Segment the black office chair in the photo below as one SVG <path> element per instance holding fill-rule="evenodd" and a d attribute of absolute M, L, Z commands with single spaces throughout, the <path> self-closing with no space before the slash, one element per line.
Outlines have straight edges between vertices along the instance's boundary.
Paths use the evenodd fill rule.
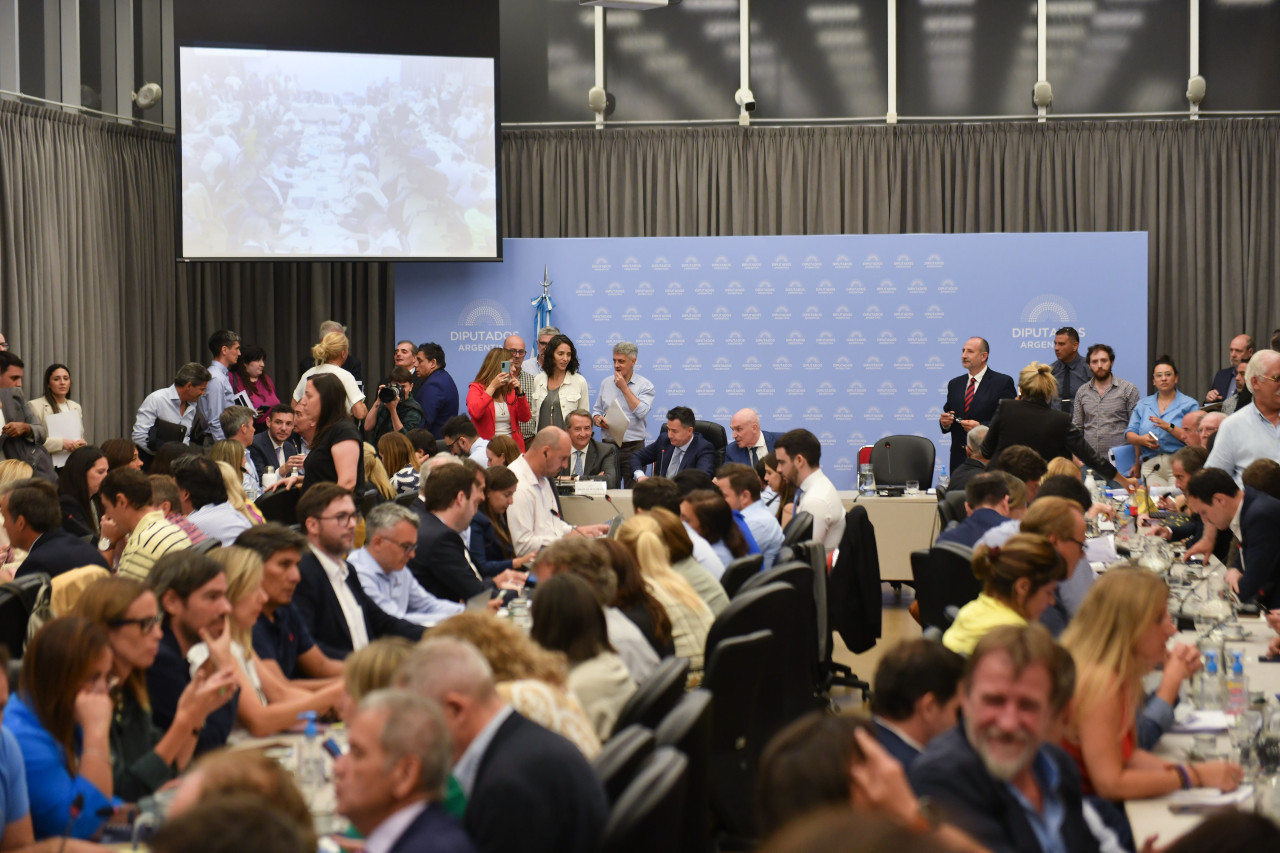
<path fill-rule="evenodd" d="M 265 520 L 280 523 L 287 526 L 297 522 L 297 516 L 296 507 L 302 491 L 297 487 L 288 489 L 279 489 L 258 499 L 255 504 Z"/>
<path fill-rule="evenodd" d="M 922 490 L 932 487 L 935 455 L 936 450 L 932 441 L 921 436 L 905 435 L 894 435 L 879 439 L 872 448 L 872 464 L 876 486 L 904 486 L 908 480 L 917 480 Z"/>
<path fill-rule="evenodd" d="M 711 830 L 709 798 L 709 774 L 712 734 L 712 714 L 713 696 L 707 689 L 698 689 L 686 694 L 660 724 L 654 734 L 658 747 L 669 746 L 678 749 L 689 761 L 687 783 L 679 849 L 680 853 L 710 853 L 713 848 Z"/>
<path fill-rule="evenodd" d="M 782 547 L 789 547 L 808 540 L 812 538 L 813 530 L 813 517 L 808 511 L 797 511 L 783 530 L 784 538 Z"/>
<path fill-rule="evenodd" d="M 673 747 L 659 747 L 613 806 L 606 823 L 600 848 L 601 853 L 652 853 L 656 851 L 675 851 L 679 846 L 689 760 Z"/>
<path fill-rule="evenodd" d="M 724 427 L 720 424 L 713 421 L 695 420 L 694 431 L 714 446 L 715 458 L 714 470 L 718 470 L 720 466 L 724 464 L 727 446 L 727 437 Z M 667 428 L 665 422 L 660 428 L 660 434 L 665 435 Z"/>
<path fill-rule="evenodd" d="M 196 544 L 191 547 L 192 553 L 201 554 L 207 554 L 222 547 L 222 541 L 213 537 L 209 537 Z"/>
<path fill-rule="evenodd" d="M 961 522 L 967 518 L 968 512 L 965 506 L 965 500 L 964 489 L 954 491 L 949 491 L 940 497 L 938 506 L 940 521 L 940 530 L 945 530 L 952 521 Z"/>
<path fill-rule="evenodd" d="M 414 501 L 418 499 L 419 495 L 418 491 L 413 491 L 400 494 L 394 500 L 395 503 L 403 507 L 409 508 L 413 505 Z"/>
<path fill-rule="evenodd" d="M 443 438 L 436 439 L 437 454 L 441 453 L 448 454 L 453 453 L 449 446 L 449 442 Z"/>
<path fill-rule="evenodd" d="M 591 762 L 593 770 L 601 782 L 611 805 L 615 803 L 654 751 L 656 744 L 654 733 L 641 725 L 633 725 L 621 730 L 617 730 Z"/>
<path fill-rule="evenodd" d="M 683 695 L 689 668 L 689 660 L 672 657 L 662 661 L 649 677 L 639 687 L 623 707 L 615 724 L 615 731 L 636 724 L 653 730 L 672 709 Z"/>
<path fill-rule="evenodd" d="M 725 569 L 721 579 L 721 584 L 726 594 L 731 598 L 738 592 L 744 582 L 761 571 L 763 564 L 763 554 L 751 554 L 733 560 Z"/>
<path fill-rule="evenodd" d="M 35 599 L 30 593 L 29 584 L 37 580 L 41 586 L 49 577 L 41 572 L 0 586 L 0 645 L 6 646 L 11 659 L 18 659 L 22 657 L 27 639 L 28 625 Z"/>
<path fill-rule="evenodd" d="M 951 625 L 954 617 L 947 613 L 949 608 L 958 608 L 975 599 L 981 591 L 982 583 L 972 574 L 971 551 L 967 546 L 944 543 L 923 551 L 915 551 L 910 555 L 921 624 L 925 628 L 935 627 L 944 631 Z"/>

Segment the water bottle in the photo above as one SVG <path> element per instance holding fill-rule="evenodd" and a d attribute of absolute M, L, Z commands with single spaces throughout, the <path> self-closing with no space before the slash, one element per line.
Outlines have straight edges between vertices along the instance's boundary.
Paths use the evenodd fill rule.
<path fill-rule="evenodd" d="M 940 493 L 944 493 L 949 486 L 949 475 L 947 466 L 943 464 L 937 479 L 937 485 L 936 490 Z"/>
<path fill-rule="evenodd" d="M 1199 707 L 1203 710 L 1221 710 L 1223 706 L 1223 687 L 1219 667 L 1217 652 L 1211 650 L 1206 653 L 1204 672 L 1200 682 L 1201 690 Z"/>
<path fill-rule="evenodd" d="M 269 465 L 261 478 L 261 486 L 264 491 L 277 483 L 279 478 L 275 468 Z"/>
<path fill-rule="evenodd" d="M 863 496 L 874 496 L 876 487 L 873 469 L 871 463 L 860 463 L 858 469 L 858 487 L 859 493 Z"/>
<path fill-rule="evenodd" d="M 1244 674 L 1242 652 L 1238 650 L 1233 650 L 1231 667 L 1226 679 L 1226 705 L 1225 709 L 1229 714 L 1236 715 L 1242 714 L 1248 709 L 1249 699 L 1247 678 Z"/>
<path fill-rule="evenodd" d="M 315 711 L 303 711 L 297 718 L 307 720 L 303 739 L 298 749 L 297 781 L 308 801 L 312 803 L 312 798 L 323 789 L 325 781 L 325 763 L 318 737 Z"/>
<path fill-rule="evenodd" d="M 1086 469 L 1086 476 L 1084 482 L 1084 484 L 1091 497 L 1096 501 L 1096 495 L 1099 488 L 1092 469 Z"/>

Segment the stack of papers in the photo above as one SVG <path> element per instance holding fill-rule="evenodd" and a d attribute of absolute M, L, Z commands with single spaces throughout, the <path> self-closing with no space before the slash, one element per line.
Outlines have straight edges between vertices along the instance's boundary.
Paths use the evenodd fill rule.
<path fill-rule="evenodd" d="M 1176 733 L 1200 733 L 1225 732 L 1230 726 L 1230 717 L 1222 710 L 1208 709 L 1210 710 L 1193 710 L 1185 714 L 1179 713 L 1178 718 L 1171 730 Z"/>

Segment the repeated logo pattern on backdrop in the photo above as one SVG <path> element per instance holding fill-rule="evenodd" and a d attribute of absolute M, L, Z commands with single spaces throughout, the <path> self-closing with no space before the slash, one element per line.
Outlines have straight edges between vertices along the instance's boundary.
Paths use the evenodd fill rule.
<path fill-rule="evenodd" d="M 1091 342 L 1106 342 L 1117 350 L 1116 373 L 1146 389 L 1147 238 L 1144 232 L 1142 233 L 1030 234 L 505 240 L 502 264 L 397 264 L 397 336 L 441 343 L 450 369 L 464 395 L 486 352 L 513 331 L 534 343 L 532 299 L 539 294 L 544 264 L 549 270 L 555 324 L 573 339 L 594 397 L 611 368 L 611 348 L 626 339 L 640 347 L 638 371 L 657 385 L 656 413 L 649 418 L 650 437 L 656 436 L 667 407 L 687 404 L 701 417 L 727 424 L 732 414 L 745 406 L 758 410 L 765 428 L 780 431 L 803 426 L 818 435 L 824 447 L 822 464 L 840 489 L 853 487 L 858 448 L 888 434 L 919 434 L 936 441 L 940 469 L 950 443 L 937 426 L 948 380 L 962 372 L 959 355 L 963 340 L 977 334 L 991 341 L 991 368 L 1014 375 L 1031 360 L 1053 361 L 1052 333 L 1064 324 L 1081 330 L 1083 350 Z"/>

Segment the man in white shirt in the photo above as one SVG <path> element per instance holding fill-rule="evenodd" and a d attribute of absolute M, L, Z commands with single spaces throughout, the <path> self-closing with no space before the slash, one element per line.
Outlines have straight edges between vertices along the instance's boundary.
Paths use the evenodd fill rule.
<path fill-rule="evenodd" d="M 538 431 L 526 452 L 509 467 L 518 479 L 516 494 L 506 516 L 517 557 L 533 552 L 567 535 L 600 536 L 607 532 L 609 525 L 603 524 L 573 527 L 561 518 L 554 488 L 549 478 L 555 476 L 567 463 L 572 447 L 568 433 L 558 427 L 550 426 Z"/>
<path fill-rule="evenodd" d="M 739 463 L 727 463 L 718 470 L 714 481 L 732 510 L 742 517 L 760 549 L 763 557 L 762 571 L 769 569 L 777 559 L 783 542 L 782 529 L 776 517 L 760 501 L 762 483 L 752 466 Z"/>
<path fill-rule="evenodd" d="M 364 547 L 349 554 L 347 559 L 355 568 L 362 587 L 372 601 L 390 615 L 429 627 L 465 610 L 465 605 L 454 601 L 442 600 L 426 591 L 405 568 L 409 558 L 417 550 L 419 517 L 409 509 L 394 503 L 383 503 L 372 509 L 366 517 L 366 542 Z"/>
<path fill-rule="evenodd" d="M 233 544 L 237 536 L 252 525 L 250 519 L 234 507 L 229 501 L 221 472 L 216 463 L 206 457 L 188 456 L 176 461 L 173 468 L 173 475 L 179 490 L 183 513 L 191 524 L 195 525 L 206 537 L 220 540 L 225 547 Z"/>
<path fill-rule="evenodd" d="M 197 403 L 200 412 L 208 425 L 209 430 L 216 440 L 222 440 L 228 437 L 224 432 L 220 422 L 220 416 L 225 409 L 233 404 L 234 396 L 229 377 L 229 368 L 238 362 L 241 350 L 239 334 L 229 330 L 218 330 L 209 338 L 208 345 L 213 358 L 208 368 L 211 376 L 206 393 Z"/>
<path fill-rule="evenodd" d="M 797 487 L 795 498 L 796 512 L 809 512 L 813 518 L 813 530 L 811 538 L 822 542 L 828 554 L 838 547 L 844 531 L 845 521 L 843 505 L 833 484 L 819 468 L 821 451 L 820 442 L 814 434 L 804 429 L 795 429 L 781 435 L 775 443 L 775 452 L 778 463 L 778 473 Z"/>
<path fill-rule="evenodd" d="M 647 438 L 647 416 L 656 397 L 656 389 L 652 381 L 634 373 L 639 350 L 633 342 L 621 341 L 613 347 L 614 374 L 603 381 L 592 410 L 594 425 L 603 429 L 603 439 L 616 444 L 607 429 L 606 416 L 615 400 L 629 419 L 619 450 L 619 470 L 623 473 L 625 487 L 630 487 L 633 481 L 633 470 L 630 466 L 631 455 L 643 447 Z"/>

